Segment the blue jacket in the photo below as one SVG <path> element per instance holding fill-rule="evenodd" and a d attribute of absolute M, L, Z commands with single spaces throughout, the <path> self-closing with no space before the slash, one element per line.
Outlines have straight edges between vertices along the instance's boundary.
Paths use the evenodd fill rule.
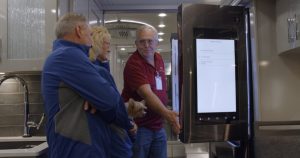
<path fill-rule="evenodd" d="M 103 62 L 98 60 L 97 58 L 94 62 L 93 60 L 93 63 L 99 66 L 104 68 L 108 71 L 110 72 L 110 68 L 109 61 L 107 61 Z"/>
<path fill-rule="evenodd" d="M 110 151 L 111 145 L 111 129 L 109 125 L 112 123 L 124 129 L 128 130 L 133 127 L 128 120 L 128 116 L 124 106 L 119 103 L 123 102 L 120 95 L 115 86 L 101 75 L 99 67 L 91 63 L 88 58 L 88 53 L 89 47 L 63 40 L 55 40 L 53 46 L 53 51 L 46 60 L 42 74 L 42 91 L 47 119 L 46 130 L 47 128 L 47 139 L 49 147 L 49 158 L 111 158 L 110 153 L 115 151 Z M 85 99 L 97 109 L 97 114 L 91 114 L 83 110 L 83 105 Z"/>
<path fill-rule="evenodd" d="M 132 149 L 132 140 L 133 140 L 135 136 L 130 134 L 129 131 L 127 131 L 118 127 L 118 126 L 111 125 L 112 130 L 111 137 L 111 144 L 113 152 L 111 153 L 111 157 L 114 158 L 130 158 L 133 156 Z M 103 77 L 108 81 L 112 83 L 115 87 L 117 89 L 113 78 L 110 73 L 110 71 L 109 62 L 102 62 L 98 60 L 94 61 L 96 62 L 92 62 L 96 65 L 100 67 L 100 74 L 103 74 Z M 122 100 L 120 103 L 124 108 L 125 106 L 123 100 L 121 99 Z M 134 120 L 128 118 L 130 122 Z"/>

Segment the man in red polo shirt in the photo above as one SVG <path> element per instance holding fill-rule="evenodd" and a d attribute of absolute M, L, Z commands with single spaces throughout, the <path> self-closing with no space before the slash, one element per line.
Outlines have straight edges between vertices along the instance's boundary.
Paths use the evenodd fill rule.
<path fill-rule="evenodd" d="M 141 26 L 136 33 L 136 40 L 135 42 L 137 49 L 130 57 L 127 62 L 124 71 L 124 88 L 122 92 L 122 96 L 126 102 L 131 98 L 138 101 L 145 100 L 148 108 L 145 116 L 141 118 L 136 118 L 135 121 L 139 128 L 138 129 L 136 139 L 134 143 L 133 150 L 134 158 L 167 158 L 167 142 L 166 133 L 163 127 L 163 119 L 166 119 L 172 126 L 173 131 L 177 134 L 180 132 L 180 126 L 177 120 L 178 114 L 175 112 L 167 109 L 165 105 L 167 104 L 166 80 L 163 60 L 159 53 L 155 52 L 158 45 L 158 36 L 157 31 L 155 28 L 148 26 Z"/>

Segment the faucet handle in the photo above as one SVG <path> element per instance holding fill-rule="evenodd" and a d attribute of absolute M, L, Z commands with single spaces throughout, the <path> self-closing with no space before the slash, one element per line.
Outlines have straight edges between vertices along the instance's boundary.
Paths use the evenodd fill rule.
<path fill-rule="evenodd" d="M 40 127 L 43 122 L 43 121 L 45 117 L 45 113 L 42 113 L 41 119 L 40 120 L 36 128 L 37 128 L 38 131 Z"/>
<path fill-rule="evenodd" d="M 31 128 L 36 128 L 38 131 L 40 127 L 43 122 L 44 118 L 45 118 L 45 114 L 43 112 L 40 120 L 39 123 L 33 122 L 35 121 L 29 121 L 27 122 L 27 126 Z"/>
<path fill-rule="evenodd" d="M 28 127 L 34 127 L 34 128 L 38 126 L 34 121 L 28 121 L 27 124 Z"/>

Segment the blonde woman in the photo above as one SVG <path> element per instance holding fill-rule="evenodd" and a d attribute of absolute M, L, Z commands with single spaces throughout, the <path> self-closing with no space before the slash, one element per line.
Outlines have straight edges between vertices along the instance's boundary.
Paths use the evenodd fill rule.
<path fill-rule="evenodd" d="M 116 86 L 112 77 L 108 71 L 110 71 L 109 67 L 109 63 L 108 56 L 110 52 L 110 43 L 111 37 L 108 31 L 105 27 L 101 26 L 96 27 L 92 28 L 92 48 L 90 49 L 89 56 L 90 60 L 96 65 L 100 66 L 99 71 L 104 78 L 109 82 L 114 85 L 116 90 Z M 113 132 L 111 134 L 111 158 L 132 158 L 132 144 L 130 136 L 134 137 L 135 133 L 136 133 L 137 127 L 132 120 L 128 118 L 132 122 L 132 126 L 128 129 L 124 128 L 123 124 L 124 120 L 114 121 L 119 123 L 115 123 L 110 125 Z M 123 108 L 128 107 L 128 113 L 135 117 L 138 116 L 144 115 L 144 109 L 146 108 L 143 103 L 132 100 L 129 101 L 129 106 L 124 104 L 123 99 L 118 103 L 123 105 L 122 109 Z M 124 113 L 119 113 L 122 114 Z"/>
<path fill-rule="evenodd" d="M 110 71 L 109 62 L 108 57 L 109 59 L 110 48 L 110 44 L 111 36 L 106 28 L 102 26 L 97 26 L 92 28 L 92 33 L 93 31 L 92 38 L 93 42 L 92 43 L 92 48 L 90 49 L 89 56 L 90 60 L 95 64 L 103 67 Z"/>
<path fill-rule="evenodd" d="M 106 70 L 110 71 L 109 63 L 109 59 L 110 47 L 111 36 L 109 32 L 105 27 L 101 26 L 97 26 L 92 28 L 92 46 L 89 52 L 89 57 L 91 61 L 95 64 L 105 68 Z M 129 99 L 128 103 L 126 103 L 126 107 L 129 115 L 134 118 L 137 118 L 142 117 L 145 115 L 145 111 L 143 110 L 147 107 L 144 106 L 144 102 L 137 102 L 132 99 Z"/>

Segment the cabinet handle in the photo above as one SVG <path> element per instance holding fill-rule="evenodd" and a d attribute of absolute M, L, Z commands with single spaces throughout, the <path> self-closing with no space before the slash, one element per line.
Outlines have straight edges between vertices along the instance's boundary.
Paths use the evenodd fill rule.
<path fill-rule="evenodd" d="M 288 25 L 288 42 L 290 43 L 294 43 L 296 39 L 297 41 L 298 39 L 298 32 L 299 34 L 298 27 L 298 22 L 296 20 L 296 16 L 295 14 L 293 18 L 289 18 L 287 19 Z"/>
<path fill-rule="evenodd" d="M 294 41 L 292 30 L 294 30 L 290 27 L 292 27 L 295 19 L 291 18 L 289 18 L 287 19 L 288 25 L 288 41 L 289 43 L 293 43 Z"/>
<path fill-rule="evenodd" d="M 295 25 L 295 37 L 297 41 L 298 39 L 298 32 L 299 34 L 298 26 L 298 22 L 296 22 Z"/>
<path fill-rule="evenodd" d="M 2 39 L 0 37 L 0 63 L 2 60 Z"/>

